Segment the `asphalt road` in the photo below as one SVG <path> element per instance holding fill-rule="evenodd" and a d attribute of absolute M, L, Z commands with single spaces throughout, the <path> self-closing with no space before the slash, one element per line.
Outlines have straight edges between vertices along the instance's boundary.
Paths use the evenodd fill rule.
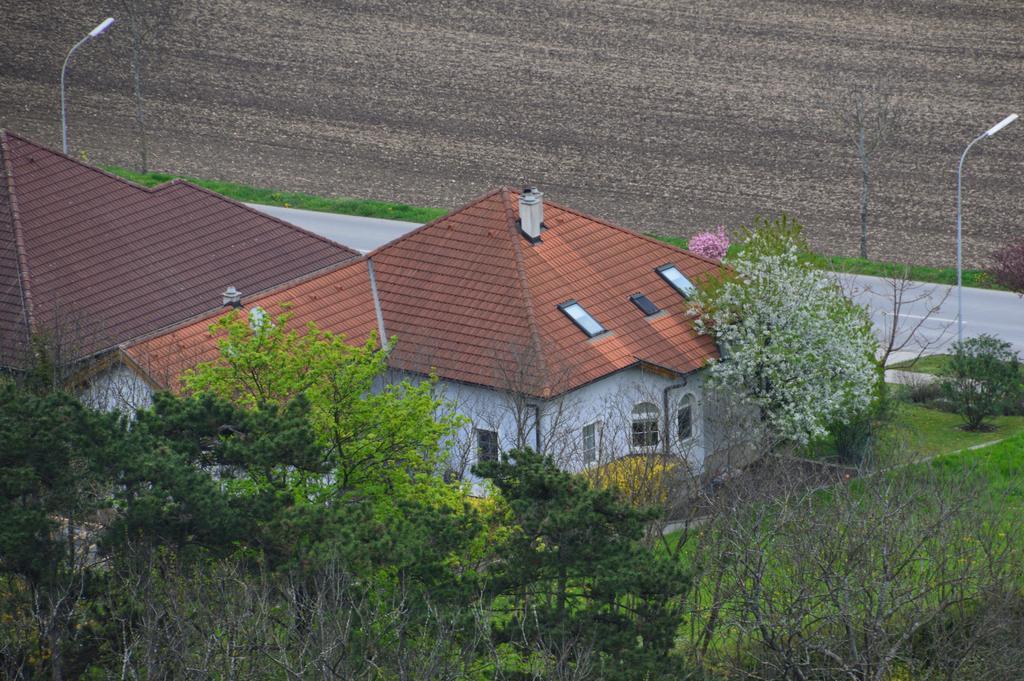
<path fill-rule="evenodd" d="M 957 300 L 955 287 L 910 282 L 904 290 L 898 315 L 894 315 L 893 302 L 895 297 L 892 283 L 876 277 L 840 274 L 840 283 L 853 299 L 868 309 L 880 340 L 889 337 L 895 319 L 897 346 L 903 346 L 902 351 L 892 359 L 899 359 L 918 354 L 923 347 L 927 355 L 947 350 L 956 339 Z M 248 204 L 253 208 L 270 214 L 365 253 L 417 227 L 417 223 L 318 212 L 253 204 Z M 1024 299 L 1011 293 L 965 287 L 963 297 L 965 337 L 989 333 L 1009 342 L 1024 356 Z"/>
<path fill-rule="evenodd" d="M 900 342 L 914 334 L 904 351 L 917 354 L 924 343 L 927 355 L 947 350 L 957 337 L 957 293 L 955 287 L 912 282 L 903 297 L 904 303 L 898 311 L 897 336 Z M 1013 293 L 973 288 L 963 288 L 964 338 L 988 334 L 1009 342 L 1016 351 L 1024 355 L 1024 299 Z M 884 338 L 892 327 L 894 294 L 892 284 L 881 278 L 858 275 L 840 275 L 841 283 L 854 300 L 867 308 L 880 338 Z"/>

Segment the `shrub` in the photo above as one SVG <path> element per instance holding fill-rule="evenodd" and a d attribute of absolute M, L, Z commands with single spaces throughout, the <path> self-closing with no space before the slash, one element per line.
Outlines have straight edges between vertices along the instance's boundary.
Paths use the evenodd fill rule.
<path fill-rule="evenodd" d="M 987 334 L 953 344 L 954 353 L 947 369 L 943 372 L 942 389 L 953 404 L 955 410 L 965 421 L 964 429 L 973 431 L 982 429 L 985 419 L 998 413 L 1018 399 L 1020 392 L 1019 364 L 1016 352 L 1012 351 L 1009 343 Z"/>
<path fill-rule="evenodd" d="M 896 399 L 883 384 L 880 388 L 878 396 L 871 406 L 859 413 L 852 416 L 844 421 L 840 420 L 831 427 L 832 440 L 839 463 L 852 466 L 867 467 L 875 465 L 887 427 L 894 421 L 896 406 Z"/>
<path fill-rule="evenodd" d="M 706 257 L 721 260 L 727 253 L 730 244 L 730 240 L 725 232 L 724 226 L 720 225 L 716 232 L 702 232 L 695 235 L 688 241 L 688 249 L 694 253 Z"/>
<path fill-rule="evenodd" d="M 906 384 L 906 395 L 909 402 L 932 408 L 938 408 L 945 401 L 942 385 L 927 375 L 920 375 L 913 378 L 910 382 Z"/>
<path fill-rule="evenodd" d="M 1012 243 L 993 253 L 988 274 L 999 284 L 1024 296 L 1024 239 Z"/>
<path fill-rule="evenodd" d="M 603 465 L 587 469 L 583 474 L 596 488 L 616 488 L 624 499 L 634 506 L 643 507 L 662 505 L 668 502 L 672 476 L 679 462 L 658 455 L 631 455 L 615 459 Z"/>

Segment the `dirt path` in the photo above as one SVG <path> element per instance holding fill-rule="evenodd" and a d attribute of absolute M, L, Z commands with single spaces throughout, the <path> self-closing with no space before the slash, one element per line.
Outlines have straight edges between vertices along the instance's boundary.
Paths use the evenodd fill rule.
<path fill-rule="evenodd" d="M 963 143 L 1011 110 L 1024 106 L 1024 9 L 1018 0 L 674 0 L 509 2 L 504 0 L 454 1 L 181 0 L 192 7 L 167 35 L 151 93 L 153 165 L 187 173 L 276 187 L 453 207 L 496 184 L 538 182 L 553 199 L 643 230 L 685 234 L 720 223 L 733 226 L 763 212 L 787 210 L 806 223 L 813 243 L 827 252 L 851 254 L 856 251 L 857 176 L 852 144 L 828 110 L 832 94 L 863 79 L 887 78 L 899 90 L 910 121 L 892 156 L 878 169 L 873 255 L 934 264 L 952 263 L 954 170 Z M 0 124 L 55 145 L 59 142 L 58 77 L 65 50 L 114 6 L 112 0 L 5 0 L 0 7 Z M 95 161 L 130 165 L 134 162 L 127 33 L 114 30 L 76 55 L 69 94 L 72 145 Z M 975 265 L 1024 224 L 1024 124 L 973 151 L 966 180 L 965 257 Z"/>

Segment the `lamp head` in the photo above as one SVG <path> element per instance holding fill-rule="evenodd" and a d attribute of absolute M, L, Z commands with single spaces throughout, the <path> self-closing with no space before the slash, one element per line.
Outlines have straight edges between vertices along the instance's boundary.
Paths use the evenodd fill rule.
<path fill-rule="evenodd" d="M 985 137 L 991 137 L 1005 127 L 1017 120 L 1019 114 L 1011 114 L 985 132 Z"/>
<path fill-rule="evenodd" d="M 89 32 L 89 37 L 96 37 L 100 35 L 106 31 L 111 25 L 115 23 L 115 19 L 112 17 L 107 17 L 104 21 Z"/>

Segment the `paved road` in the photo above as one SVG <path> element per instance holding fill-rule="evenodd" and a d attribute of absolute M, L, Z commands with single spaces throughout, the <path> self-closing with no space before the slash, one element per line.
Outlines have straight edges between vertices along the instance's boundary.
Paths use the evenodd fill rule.
<path fill-rule="evenodd" d="M 916 335 L 904 350 L 916 354 L 923 342 L 929 354 L 946 350 L 956 338 L 956 316 L 957 304 L 955 288 L 940 285 L 917 284 L 905 292 L 897 326 L 898 337 L 902 340 L 912 333 Z M 414 223 L 251 204 L 252 208 L 268 213 L 365 253 L 417 227 Z M 1018 352 L 1024 354 L 1024 300 L 1012 293 L 964 288 L 965 337 L 988 333 L 1009 341 Z M 880 337 L 885 336 L 892 327 L 892 287 L 883 279 L 859 275 L 840 275 L 841 283 L 854 300 L 867 307 Z M 930 314 L 930 309 L 937 306 L 937 310 Z"/>
<path fill-rule="evenodd" d="M 919 325 L 918 336 L 928 344 L 927 353 L 932 354 L 945 350 L 956 340 L 957 297 L 955 287 L 914 283 L 904 296 L 905 303 L 899 312 L 898 332 L 905 338 Z M 964 338 L 984 334 L 990 334 L 1010 342 L 1016 351 L 1024 355 L 1024 300 L 1012 293 L 972 288 L 963 288 Z M 893 291 L 891 284 L 880 278 L 857 275 L 840 275 L 844 287 L 856 301 L 867 307 L 879 336 L 884 336 L 891 327 Z M 907 349 L 913 353 L 920 348 L 920 343 L 912 342 Z"/>

